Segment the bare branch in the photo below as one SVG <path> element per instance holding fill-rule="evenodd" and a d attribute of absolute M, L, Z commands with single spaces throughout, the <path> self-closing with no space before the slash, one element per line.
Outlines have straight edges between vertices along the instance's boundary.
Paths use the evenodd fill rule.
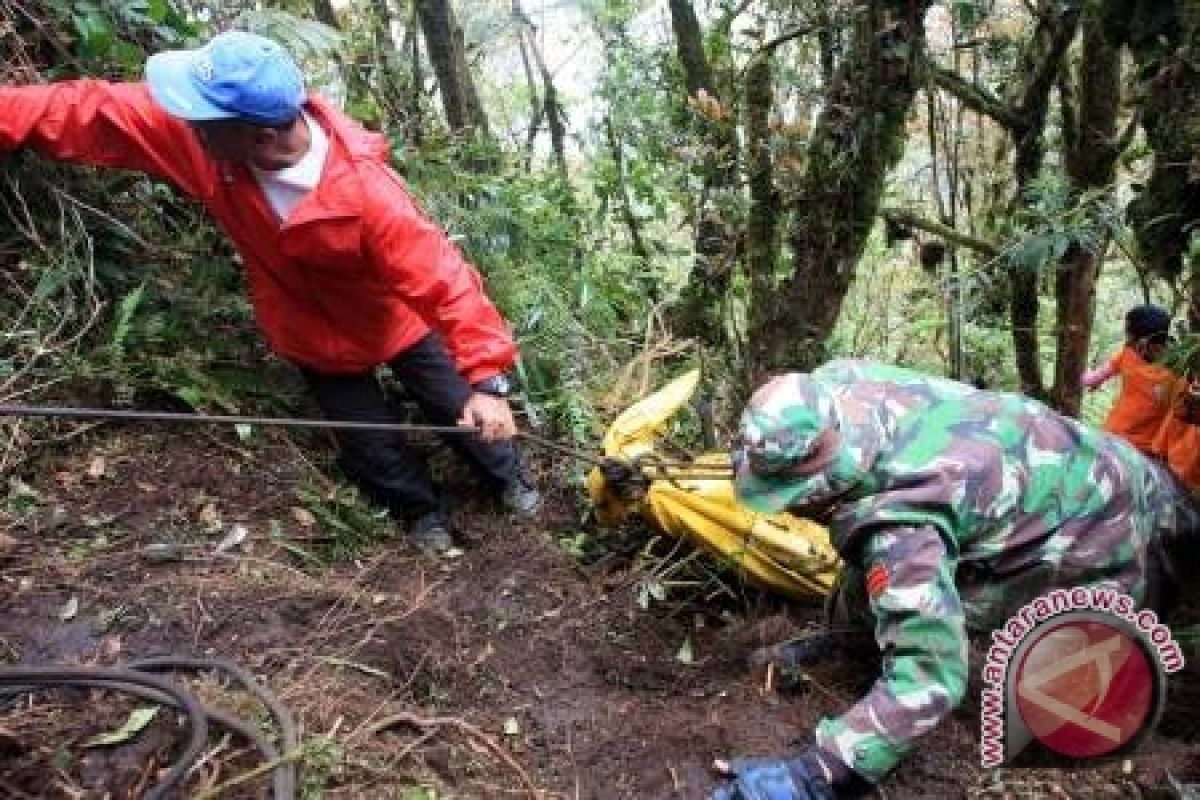
<path fill-rule="evenodd" d="M 1132 142 L 1142 121 L 1141 109 L 1137 107 L 1131 116 L 1125 128 L 1118 137 L 1115 144 L 1117 154 L 1123 153 L 1128 149 Z"/>
<path fill-rule="evenodd" d="M 951 94 L 967 107 L 990 118 L 1009 131 L 1017 131 L 1026 127 L 1028 123 L 1025 117 L 992 93 L 972 82 L 964 79 L 953 71 L 944 68 L 929 59 L 925 63 L 926 72 L 930 84 Z"/>
<path fill-rule="evenodd" d="M 817 27 L 813 25 L 803 25 L 794 27 L 781 33 L 777 36 L 763 44 L 759 49 L 760 53 L 770 53 L 779 46 L 791 40 L 805 36 L 816 31 Z"/>
<path fill-rule="evenodd" d="M 901 209 L 885 209 L 880 213 L 885 219 L 899 226 L 923 231 L 946 241 L 977 252 L 989 258 L 993 258 L 1000 254 L 1000 247 L 993 243 L 960 231 L 942 223 L 919 216 L 912 212 Z"/>

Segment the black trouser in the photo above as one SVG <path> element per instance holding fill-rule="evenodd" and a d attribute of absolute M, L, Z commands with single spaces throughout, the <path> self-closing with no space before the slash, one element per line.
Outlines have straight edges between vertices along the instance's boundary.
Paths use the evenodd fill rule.
<path fill-rule="evenodd" d="M 394 516 L 409 519 L 440 509 L 439 497 L 423 457 L 406 443 L 403 432 L 342 430 L 336 432 L 342 469 L 375 501 L 387 507 Z M 458 372 L 441 340 L 432 332 L 387 363 L 400 384 L 416 402 L 426 420 L 433 425 L 455 425 L 471 393 L 471 387 Z M 398 421 L 374 372 L 360 375 L 329 375 L 302 368 L 307 383 L 327 419 L 379 422 Z M 444 439 L 473 465 L 492 489 L 499 491 L 519 475 L 519 461 L 512 441 L 486 442 L 477 436 L 447 434 Z"/>

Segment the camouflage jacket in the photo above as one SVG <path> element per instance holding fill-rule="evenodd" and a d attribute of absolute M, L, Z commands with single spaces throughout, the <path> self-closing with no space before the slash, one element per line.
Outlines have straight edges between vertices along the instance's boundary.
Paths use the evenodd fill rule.
<path fill-rule="evenodd" d="M 743 416 L 741 438 L 734 452 L 739 494 L 749 506 L 762 510 L 796 509 L 833 499 L 830 534 L 869 606 L 885 667 L 871 692 L 842 716 L 820 722 L 817 743 L 868 779 L 879 780 L 912 749 L 916 738 L 933 727 L 963 699 L 967 676 L 967 630 L 990 631 L 1025 603 L 1053 587 L 1106 584 L 1143 602 L 1159 536 L 1192 508 L 1168 473 L 1122 440 L 1083 425 L 1021 395 L 986 391 L 904 369 L 861 361 L 839 360 L 806 374 L 780 377 L 757 392 Z M 829 422 L 837 427 L 837 446 L 817 472 L 797 468 L 797 457 L 813 451 L 813 441 Z"/>

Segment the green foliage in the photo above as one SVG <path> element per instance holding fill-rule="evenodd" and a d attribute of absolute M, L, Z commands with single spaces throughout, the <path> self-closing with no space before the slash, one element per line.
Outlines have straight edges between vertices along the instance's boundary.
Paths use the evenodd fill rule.
<path fill-rule="evenodd" d="M 298 793 L 301 800 L 318 800 L 326 795 L 329 785 L 339 779 L 345 771 L 347 756 L 344 744 L 334 737 L 323 734 L 306 735 L 301 744 L 302 764 Z"/>
<path fill-rule="evenodd" d="M 123 359 L 133 317 L 144 296 L 145 285 L 141 284 L 120 301 L 117 314 L 109 344 L 109 351 L 113 359 L 119 362 Z"/>
<path fill-rule="evenodd" d="M 20 394 L 36 401 L 52 390 L 55 401 L 101 405 L 128 404 L 140 395 L 208 410 L 241 411 L 249 403 L 286 401 L 277 377 L 263 370 L 262 353 L 227 245 L 195 206 L 161 184 L 129 174 L 74 168 L 22 154 L 7 158 L 0 198 L 6 212 L 0 219 L 0 248 L 8 281 L 0 290 L 0 398 Z M 53 1 L 40 9 L 47 17 L 32 29 L 27 52 L 71 55 L 45 67 L 48 79 L 77 72 L 100 77 L 138 77 L 147 52 L 178 44 L 194 30 L 173 4 L 158 0 Z"/>
<path fill-rule="evenodd" d="M 1112 208 L 1105 191 L 1092 191 L 1078 198 L 1063 176 L 1047 172 L 1030 184 L 1022 216 L 1016 220 L 1010 245 L 1004 251 L 1004 257 L 1014 269 L 1040 271 L 1046 267 L 1055 265 L 1074 246 L 1095 253 L 1120 225 L 1119 214 Z"/>
<path fill-rule="evenodd" d="M 178 43 L 192 28 L 174 3 L 169 0 L 50 0 L 47 9 L 62 26 L 73 34 L 75 51 L 85 71 L 101 70 L 104 74 L 132 76 L 140 74 L 146 51 L 145 44 L 164 45 Z"/>
<path fill-rule="evenodd" d="M 605 248 L 602 230 L 588 226 L 595 210 L 579 206 L 584 201 L 549 171 L 528 171 L 516 163 L 500 162 L 495 171 L 482 173 L 460 167 L 479 155 L 479 144 L 428 140 L 418 149 L 405 150 L 397 157 L 410 185 L 433 216 L 486 276 L 489 292 L 513 327 L 523 354 L 518 370 L 527 395 L 537 407 L 549 414 L 563 433 L 579 442 L 592 438 L 599 427 L 588 399 L 591 384 L 599 386 L 603 375 L 581 373 L 582 364 L 603 362 L 618 345 L 609 346 L 630 318 L 639 319 L 656 278 L 639 259 Z"/>
<path fill-rule="evenodd" d="M 1169 346 L 1163 357 L 1163 364 L 1178 374 L 1188 376 L 1192 378 L 1200 378 L 1200 334 L 1191 333 L 1180 337 Z"/>
<path fill-rule="evenodd" d="M 318 556 L 337 560 L 352 556 L 395 530 L 386 510 L 367 502 L 355 487 L 344 484 L 329 485 L 323 480 L 319 483 L 312 480 L 297 490 L 297 497 L 303 509 L 310 513 L 326 536 L 322 541 Z"/>

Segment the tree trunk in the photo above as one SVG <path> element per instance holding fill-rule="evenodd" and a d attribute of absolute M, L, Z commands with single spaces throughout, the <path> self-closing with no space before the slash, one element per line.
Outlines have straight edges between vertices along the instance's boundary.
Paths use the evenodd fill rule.
<path fill-rule="evenodd" d="M 455 40 L 455 46 L 454 53 L 456 70 L 463 88 L 467 117 L 472 128 L 487 139 L 491 139 L 490 126 L 478 90 L 471 67 L 466 57 L 467 51 L 464 33 L 461 27 L 457 24 L 451 7 L 451 21 L 453 25 Z"/>
<path fill-rule="evenodd" d="M 527 130 L 524 161 L 526 172 L 532 168 L 533 153 L 537 135 L 541 127 L 541 120 L 543 112 L 543 105 L 539 96 L 538 90 L 524 36 L 519 33 L 518 38 L 518 47 L 529 93 L 530 111 L 530 118 Z M 519 7 L 515 1 L 513 6 L 515 15 Z"/>
<path fill-rule="evenodd" d="M 1080 11 L 1078 3 L 1059 0 L 1042 0 L 1034 10 L 1038 21 L 1019 58 L 1010 89 L 1003 100 L 950 72 L 931 65 L 930 76 L 936 85 L 956 95 L 968 108 L 987 115 L 1007 130 L 1015 149 L 1013 166 L 1015 190 L 1009 204 L 1010 215 L 1027 204 L 1029 188 L 1039 173 L 1045 156 L 1044 132 L 1052 87 L 1077 28 Z M 1042 369 L 1038 331 L 1039 271 L 1031 269 L 1011 269 L 1009 275 L 1009 314 L 1016 366 L 1022 392 L 1042 400 L 1049 400 Z"/>
<path fill-rule="evenodd" d="M 1181 275 L 1190 240 L 1200 222 L 1200 172 L 1195 165 L 1200 162 L 1200 21 L 1200 2 L 1196 0 L 1134 0 L 1133 20 L 1129 28 L 1130 44 L 1139 76 L 1140 107 L 1146 138 L 1154 152 L 1152 171 L 1146 185 L 1126 209 L 1143 257 L 1156 274 L 1173 279 Z"/>
<path fill-rule="evenodd" d="M 1107 0 L 1087 0 L 1082 17 L 1082 49 L 1079 67 L 1079 100 L 1076 114 L 1070 95 L 1062 96 L 1066 170 L 1076 197 L 1099 191 L 1107 201 L 1110 195 L 1120 149 L 1117 136 L 1117 122 L 1121 93 L 1121 60 L 1122 30 L 1128 23 L 1128 17 L 1119 13 L 1121 4 Z M 1086 367 L 1094 317 L 1095 285 L 1109 240 L 1103 221 L 1094 212 L 1092 224 L 1097 230 L 1096 248 L 1072 247 L 1060 263 L 1055 282 L 1057 311 L 1055 378 L 1052 399 L 1058 411 L 1078 417 L 1082 402 L 1081 376 Z"/>
<path fill-rule="evenodd" d="M 649 263 L 649 251 L 645 243 L 640 223 L 634 213 L 627 183 L 626 169 L 622 146 L 617 136 L 611 117 L 606 117 L 604 127 L 616 174 L 618 201 L 620 205 L 620 214 L 630 238 L 630 245 L 633 253 L 644 265 Z M 652 285 L 650 290 L 655 293 L 658 289 Z M 650 298 L 656 301 L 657 297 Z"/>
<path fill-rule="evenodd" d="M 719 348 L 725 341 L 722 312 L 737 256 L 737 235 L 728 214 L 734 203 L 730 195 L 736 185 L 737 145 L 732 121 L 723 115 L 729 110 L 720 105 L 721 99 L 704 46 L 702 30 L 690 0 L 670 0 L 669 4 L 679 60 L 684 72 L 685 85 L 689 96 L 695 98 L 706 95 L 717 104 L 718 116 L 702 115 L 699 127 L 707 150 L 700 166 L 702 184 L 701 201 L 696 210 L 694 268 L 673 318 L 677 328 L 682 334 L 695 337 L 705 344 Z"/>
<path fill-rule="evenodd" d="M 404 50 L 408 53 L 410 69 L 410 83 L 405 105 L 406 131 L 406 140 L 414 144 L 419 144 L 424 141 L 425 131 L 424 72 L 420 52 L 420 31 L 419 12 L 416 2 L 412 0 L 410 7 L 410 17 L 404 40 Z"/>
<path fill-rule="evenodd" d="M 792 260 L 791 274 L 775 294 L 776 301 L 760 315 L 749 341 L 757 377 L 767 370 L 811 368 L 826 358 L 825 342 L 836 321 L 877 212 L 885 177 L 902 153 L 906 118 L 918 87 L 918 59 L 924 44 L 923 20 L 932 0 L 877 0 L 862 7 L 845 57 L 839 64 L 824 99 L 823 108 L 810 140 L 808 164 L 793 206 L 793 222 L 788 237 Z"/>
<path fill-rule="evenodd" d="M 402 132 L 401 121 L 403 117 L 404 94 L 397 63 L 395 57 L 396 45 L 392 32 L 392 14 L 387 0 L 372 0 L 369 6 L 370 13 L 369 22 L 373 46 L 373 92 L 380 108 L 380 119 L 376 120 L 388 133 L 397 134 Z"/>
<path fill-rule="evenodd" d="M 333 8 L 331 0 L 314 0 L 313 5 L 313 9 L 314 17 L 320 22 L 334 29 L 340 29 L 340 25 Z"/>
<path fill-rule="evenodd" d="M 769 119 L 772 100 L 772 53 L 764 52 L 754 58 L 748 66 L 746 73 L 746 91 L 745 131 L 750 208 L 746 229 L 746 259 L 750 288 L 748 329 L 755 330 L 761 328 L 763 311 L 771 307 L 775 271 L 779 257 L 778 220 L 781 212 L 779 195 L 775 185 L 773 162 L 771 157 Z M 748 369 L 744 379 L 747 386 L 754 385 L 754 376 Z M 750 359 L 743 359 L 743 363 L 750 367 Z"/>
<path fill-rule="evenodd" d="M 453 133 L 476 131 L 488 137 L 488 128 L 462 49 L 462 41 L 449 0 L 416 0 L 416 5 L 429 56 L 438 84 L 448 125 Z"/>
<path fill-rule="evenodd" d="M 532 55 L 542 81 L 542 108 L 540 116 L 545 117 L 550 134 L 551 147 L 564 189 L 570 194 L 569 171 L 566 156 L 566 134 L 565 115 L 559 100 L 553 77 L 534 36 L 536 29 L 521 8 L 520 0 L 512 0 L 511 6 L 514 17 L 522 27 L 520 35 L 522 57 L 525 58 L 526 50 Z M 536 92 L 530 75 L 531 90 L 536 98 Z"/>
<path fill-rule="evenodd" d="M 1022 119 L 1021 125 L 1009 129 L 1015 145 L 1014 171 L 1016 190 L 1013 200 L 1013 209 L 1028 205 L 1027 192 L 1039 173 L 1045 157 L 1044 133 L 1054 79 L 1074 37 L 1079 15 L 1078 6 L 1047 0 L 1038 6 L 1039 22 L 1018 66 L 1019 79 L 1013 105 Z M 1043 401 L 1050 400 L 1043 374 L 1038 331 L 1040 271 L 1031 269 L 1014 269 L 1011 274 L 1010 318 L 1017 370 L 1022 392 Z"/>
<path fill-rule="evenodd" d="M 703 32 L 690 0 L 670 0 L 669 4 L 674 34 L 676 39 L 677 53 L 684 71 L 685 85 L 689 95 L 697 95 L 701 89 L 713 94 L 715 90 L 713 84 L 712 73 L 703 44 Z"/>

